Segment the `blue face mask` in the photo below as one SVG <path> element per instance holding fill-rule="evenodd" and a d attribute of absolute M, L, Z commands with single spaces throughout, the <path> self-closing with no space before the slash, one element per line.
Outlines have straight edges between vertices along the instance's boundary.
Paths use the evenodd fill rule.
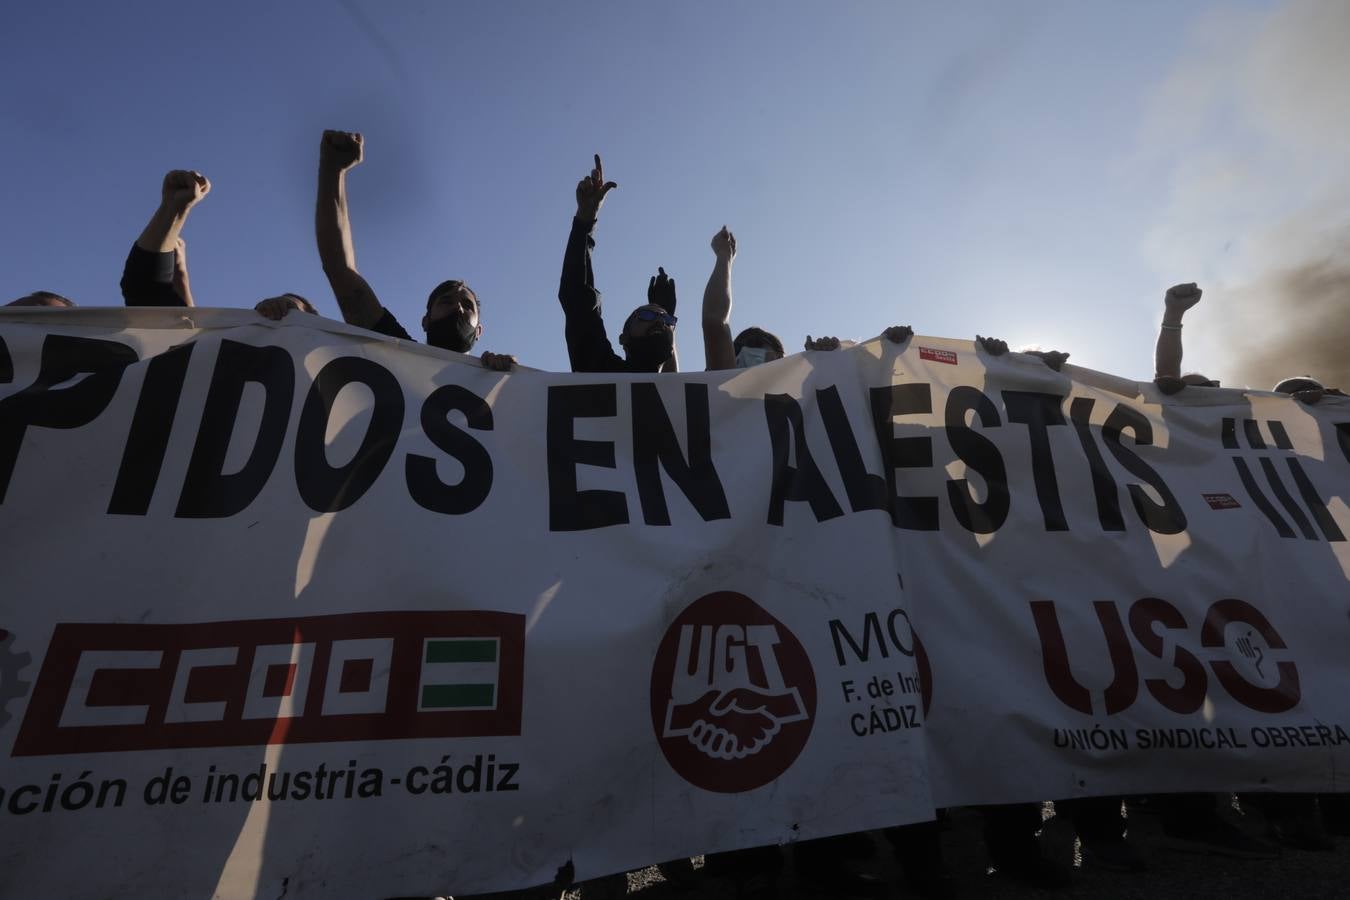
<path fill-rule="evenodd" d="M 738 368 L 749 368 L 767 362 L 770 351 L 766 348 L 744 346 L 736 353 L 736 364 Z"/>

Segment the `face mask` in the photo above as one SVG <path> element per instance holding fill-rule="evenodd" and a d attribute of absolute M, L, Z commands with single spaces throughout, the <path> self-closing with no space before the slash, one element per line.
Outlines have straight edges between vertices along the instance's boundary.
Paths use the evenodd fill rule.
<path fill-rule="evenodd" d="M 674 332 L 660 331 L 640 337 L 629 337 L 625 344 L 627 361 L 640 371 L 648 371 L 655 372 L 671 355 L 673 348 Z"/>
<path fill-rule="evenodd" d="M 427 344 L 436 347 L 462 353 L 468 352 L 477 341 L 476 326 L 470 323 L 469 319 L 460 315 L 450 315 L 431 322 L 426 326 Z"/>
<path fill-rule="evenodd" d="M 736 353 L 736 364 L 738 368 L 749 368 L 767 362 L 769 352 L 767 348 L 744 346 Z"/>

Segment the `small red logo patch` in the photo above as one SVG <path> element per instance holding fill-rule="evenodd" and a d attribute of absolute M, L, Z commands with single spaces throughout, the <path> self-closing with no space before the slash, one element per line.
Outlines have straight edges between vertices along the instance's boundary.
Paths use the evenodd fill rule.
<path fill-rule="evenodd" d="M 1240 505 L 1236 499 L 1229 494 L 1225 493 L 1205 493 L 1201 495 L 1211 508 L 1216 510 L 1240 508 Z"/>
<path fill-rule="evenodd" d="M 924 347 L 919 347 L 920 358 L 924 360 L 928 360 L 947 364 L 956 365 L 958 361 L 957 352 Z"/>

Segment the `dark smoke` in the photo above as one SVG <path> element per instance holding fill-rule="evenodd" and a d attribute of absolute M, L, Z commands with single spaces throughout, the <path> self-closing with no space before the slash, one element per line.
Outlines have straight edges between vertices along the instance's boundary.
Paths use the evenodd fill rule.
<path fill-rule="evenodd" d="M 1272 272 L 1243 294 L 1243 304 L 1254 314 L 1248 320 L 1247 333 L 1233 344 L 1246 347 L 1242 358 L 1231 361 L 1239 382 L 1266 391 L 1283 378 L 1307 373 L 1328 386 L 1350 391 L 1350 239 L 1343 243 L 1343 252 Z"/>

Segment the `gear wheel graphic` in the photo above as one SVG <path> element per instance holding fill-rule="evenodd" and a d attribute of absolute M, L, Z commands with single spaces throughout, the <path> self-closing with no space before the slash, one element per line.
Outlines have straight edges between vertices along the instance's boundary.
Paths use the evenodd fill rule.
<path fill-rule="evenodd" d="M 7 708 L 11 701 L 25 697 L 32 684 L 21 679 L 21 672 L 31 663 L 31 653 L 15 653 L 13 649 L 14 635 L 0 627 L 0 727 L 6 725 L 12 717 Z"/>

